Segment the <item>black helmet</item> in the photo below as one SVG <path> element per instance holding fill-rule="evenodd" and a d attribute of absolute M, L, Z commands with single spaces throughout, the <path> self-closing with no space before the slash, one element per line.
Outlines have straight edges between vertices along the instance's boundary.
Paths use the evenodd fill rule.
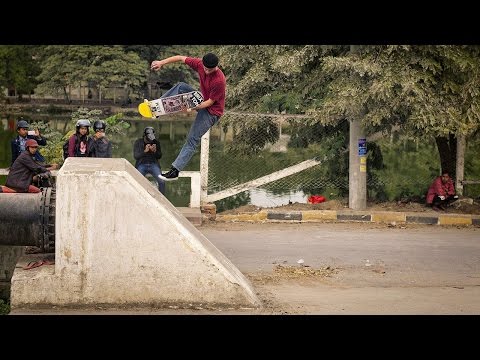
<path fill-rule="evenodd" d="M 19 120 L 17 123 L 17 131 L 20 128 L 29 128 L 29 125 L 27 121 L 23 120 Z"/>
<path fill-rule="evenodd" d="M 105 130 L 106 128 L 106 123 L 102 120 L 98 120 L 94 122 L 93 128 L 94 130 L 101 129 Z"/>
<path fill-rule="evenodd" d="M 156 140 L 155 139 L 155 131 L 153 127 L 146 127 L 144 130 L 144 136 L 150 141 Z"/>
<path fill-rule="evenodd" d="M 81 127 L 85 127 L 89 128 L 91 125 L 90 121 L 86 119 L 79 119 L 76 123 L 76 128 L 79 129 Z"/>

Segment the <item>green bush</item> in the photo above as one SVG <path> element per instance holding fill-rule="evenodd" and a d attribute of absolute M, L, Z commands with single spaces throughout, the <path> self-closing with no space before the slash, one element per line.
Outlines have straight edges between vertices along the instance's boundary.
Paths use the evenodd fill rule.
<path fill-rule="evenodd" d="M 9 313 L 10 311 L 10 306 L 9 304 L 4 302 L 4 300 L 0 299 L 0 315 L 5 315 Z"/>

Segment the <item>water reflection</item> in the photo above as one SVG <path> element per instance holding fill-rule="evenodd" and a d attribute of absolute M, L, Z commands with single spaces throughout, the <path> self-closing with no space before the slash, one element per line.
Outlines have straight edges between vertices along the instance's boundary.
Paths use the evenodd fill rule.
<path fill-rule="evenodd" d="M 184 143 L 194 117 L 179 116 L 181 117 L 166 117 L 159 120 L 134 119 L 128 120 L 130 127 L 125 131 L 125 135 L 112 134 L 107 130 L 107 135 L 113 143 L 113 157 L 127 159 L 132 165 L 136 162 L 133 157 L 133 144 L 135 140 L 142 137 L 144 128 L 148 126 L 153 126 L 163 152 L 160 164 L 163 171 L 168 170 Z M 225 153 L 223 148 L 225 143 L 231 141 L 233 137 L 232 130 L 224 131 L 220 125 L 216 125 L 211 130 L 209 187 L 209 194 L 231 186 L 230 182 L 241 183 L 255 178 L 260 175 L 254 167 L 246 169 L 242 159 L 237 159 Z M 283 205 L 293 202 L 306 202 L 307 197 L 303 191 L 290 192 L 286 187 L 285 191 L 271 191 L 263 189 L 251 190 L 216 202 L 218 211 L 230 209 L 248 204 L 264 207 L 271 207 Z M 0 135 L 0 169 L 10 166 L 11 155 L 10 142 L 16 135 L 15 129 L 17 118 L 4 116 L 1 118 Z M 167 183 L 165 195 L 174 206 L 188 206 L 190 198 L 190 178 L 180 178 L 176 181 Z M 52 128 L 64 134 L 74 127 L 69 116 L 22 116 L 28 122 L 41 121 L 47 123 Z M 198 171 L 200 167 L 200 153 L 198 149 L 184 171 Z M 149 175 L 148 178 L 156 188 L 156 181 Z M 5 177 L 0 177 L 0 183 L 5 184 Z M 221 184 L 221 188 L 215 189 L 216 184 Z"/>
<path fill-rule="evenodd" d="M 289 204 L 290 203 L 307 203 L 308 196 L 303 191 L 293 192 L 286 194 L 280 194 L 282 195 L 275 194 L 264 189 L 259 188 L 255 189 L 249 190 L 251 204 L 260 207 L 276 207 Z"/>

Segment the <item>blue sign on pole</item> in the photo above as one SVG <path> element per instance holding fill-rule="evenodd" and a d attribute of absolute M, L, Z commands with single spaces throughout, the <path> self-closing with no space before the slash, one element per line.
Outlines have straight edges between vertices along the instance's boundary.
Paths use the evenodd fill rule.
<path fill-rule="evenodd" d="M 359 156 L 363 156 L 367 154 L 367 148 L 366 139 L 358 139 L 358 154 Z"/>

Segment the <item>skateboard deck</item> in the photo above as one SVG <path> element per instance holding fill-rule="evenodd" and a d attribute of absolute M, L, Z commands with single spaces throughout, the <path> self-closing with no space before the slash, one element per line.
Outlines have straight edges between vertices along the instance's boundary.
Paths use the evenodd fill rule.
<path fill-rule="evenodd" d="M 146 99 L 138 105 L 138 111 L 143 117 L 152 118 L 157 118 L 163 115 L 175 113 L 188 108 L 192 108 L 200 104 L 203 100 L 202 92 L 196 91 L 185 93 L 157 99 L 150 101 Z"/>

